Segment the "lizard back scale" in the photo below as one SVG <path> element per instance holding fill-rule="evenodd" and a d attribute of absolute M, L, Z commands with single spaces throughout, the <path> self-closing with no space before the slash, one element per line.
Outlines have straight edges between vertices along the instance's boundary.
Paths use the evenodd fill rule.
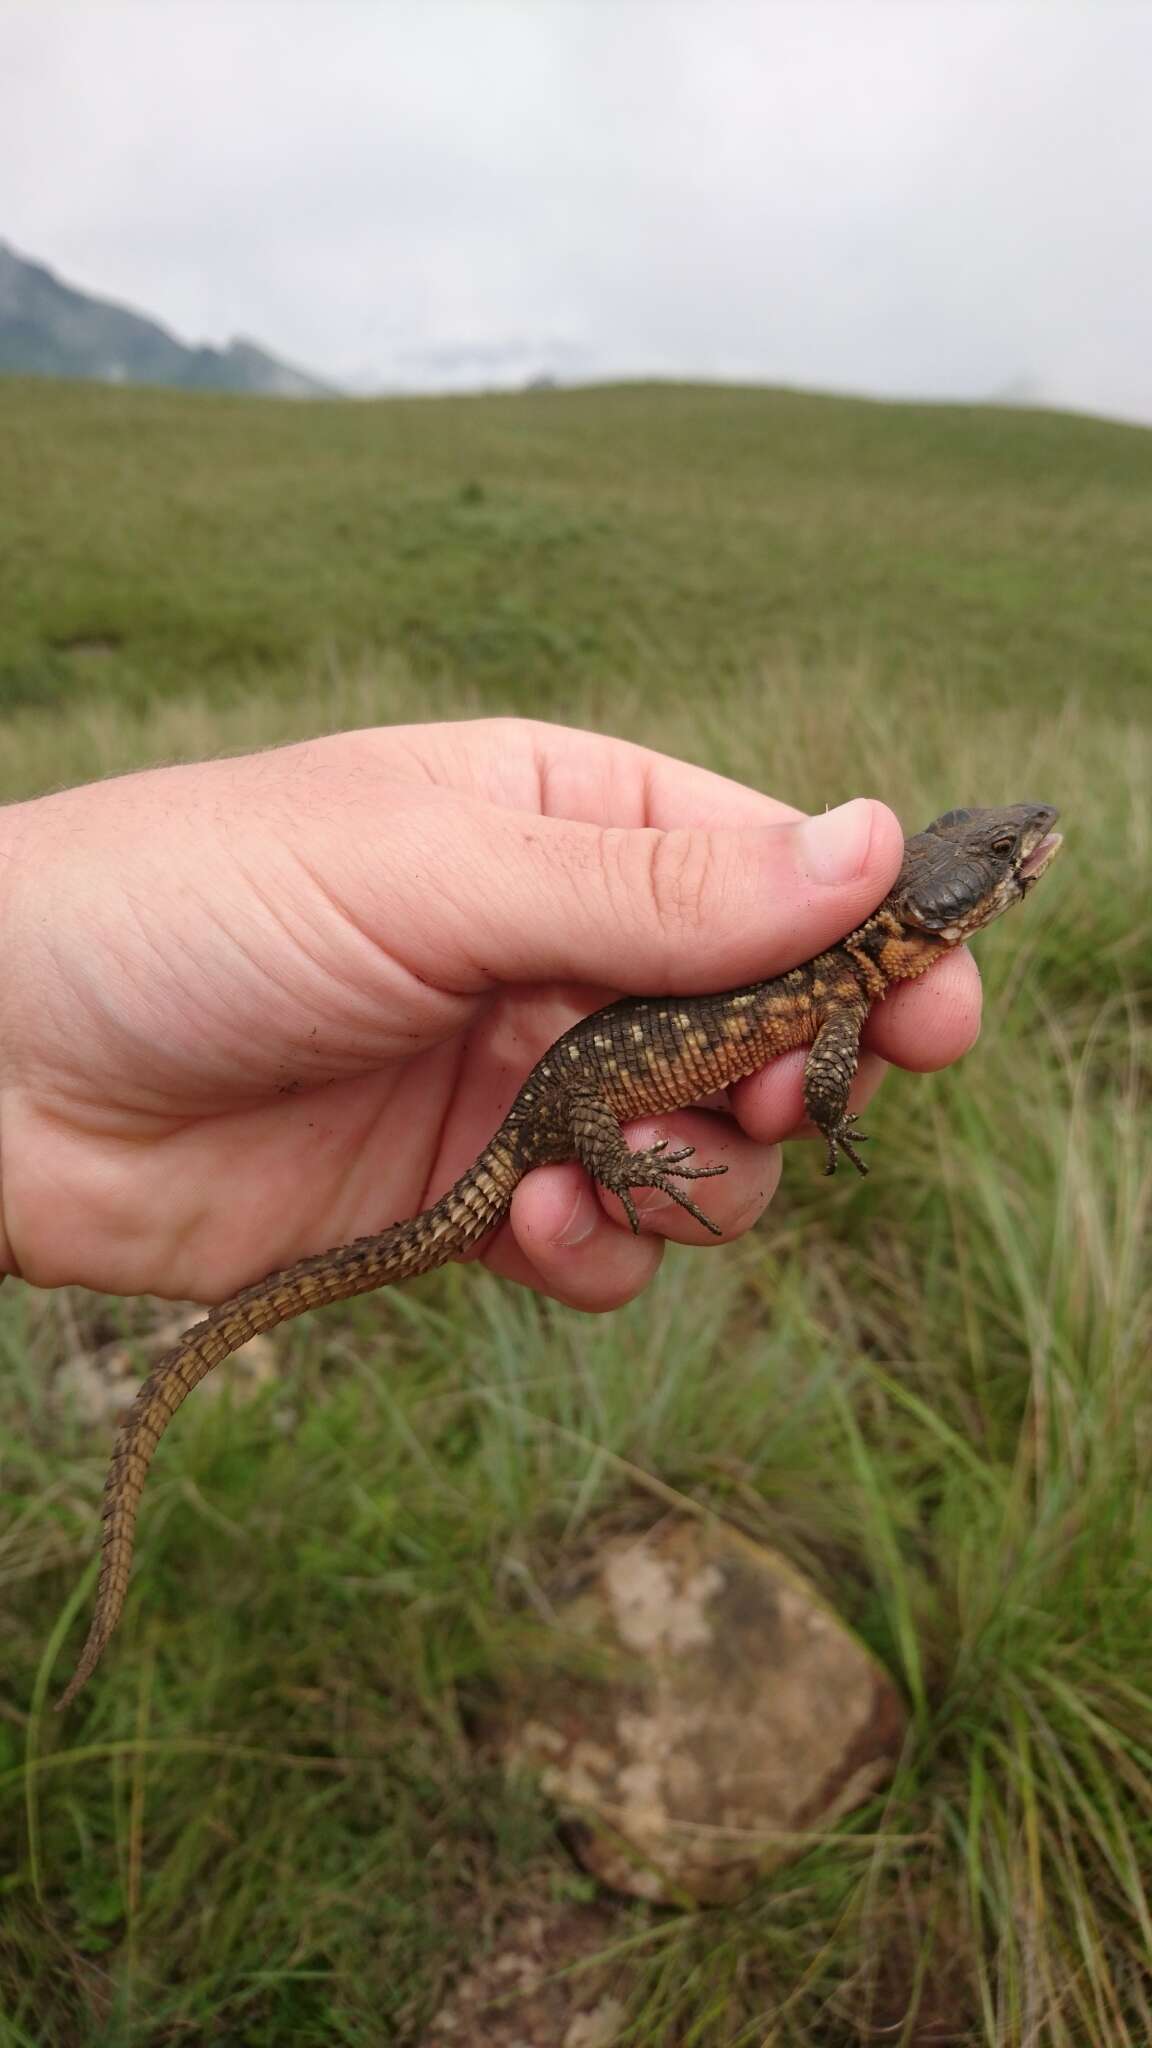
<path fill-rule="evenodd" d="M 725 1167 L 686 1164 L 694 1148 L 629 1150 L 621 1120 L 687 1106 L 797 1047 L 809 1045 L 804 1077 L 805 1112 L 825 1137 L 829 1174 L 841 1152 L 864 1174 L 857 1146 L 864 1139 L 846 1105 L 859 1058 L 861 1030 L 872 1004 L 894 984 L 917 976 L 1028 893 L 1059 850 L 1055 808 L 1027 803 L 996 809 L 953 809 L 906 842 L 900 875 L 879 908 L 837 945 L 780 976 L 712 996 L 625 998 L 587 1016 L 559 1038 L 532 1069 L 497 1132 L 458 1181 L 435 1203 L 408 1221 L 298 1261 L 239 1291 L 185 1333 L 149 1373 L 120 1429 L 104 1490 L 101 1565 L 93 1619 L 76 1670 L 57 1706 L 64 1708 L 91 1675 L 115 1629 L 126 1597 L 138 1506 L 151 1459 L 162 1432 L 187 1396 L 213 1367 L 252 1337 L 298 1314 L 435 1269 L 476 1244 L 507 1214 L 516 1185 L 537 1165 L 574 1159 L 622 1203 L 633 1231 L 640 1229 L 631 1189 L 657 1187 L 716 1235 L 719 1229 L 678 1184 L 723 1174 Z"/>

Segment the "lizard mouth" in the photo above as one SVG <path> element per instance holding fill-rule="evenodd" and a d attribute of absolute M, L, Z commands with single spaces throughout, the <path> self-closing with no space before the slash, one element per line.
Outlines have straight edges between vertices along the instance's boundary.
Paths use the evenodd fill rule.
<path fill-rule="evenodd" d="M 1017 870 L 1018 878 L 1026 885 L 1031 885 L 1044 873 L 1058 852 L 1063 842 L 1063 835 L 1058 832 L 1049 832 L 1025 855 Z"/>

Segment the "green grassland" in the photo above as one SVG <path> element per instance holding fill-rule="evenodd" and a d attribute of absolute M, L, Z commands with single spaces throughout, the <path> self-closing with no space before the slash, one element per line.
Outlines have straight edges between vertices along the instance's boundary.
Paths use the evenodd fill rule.
<path fill-rule="evenodd" d="M 1152 434 L 1077 418 L 678 387 L 315 406 L 0 382 L 0 797 L 151 761 L 213 753 L 370 720 L 512 709 L 605 728 L 686 754 L 811 807 L 874 792 L 916 827 L 946 805 L 1038 796 L 1062 807 L 1066 853 L 1028 906 L 979 940 L 989 1000 L 981 1045 L 952 1073 L 892 1077 L 874 1114 L 873 1177 L 825 1183 L 813 1149 L 796 1147 L 771 1215 L 749 1241 L 720 1253 L 674 1252 L 647 1297 L 612 1318 L 577 1318 L 463 1268 L 289 1327 L 278 1381 L 253 1403 L 190 1403 L 155 1461 L 126 1623 L 105 1669 L 64 1723 L 45 1710 L 85 1602 L 107 1444 L 53 1398 L 52 1367 L 98 1329 L 140 1333 L 140 1307 L 5 1286 L 0 1312 L 0 2045 L 418 2042 L 462 1959 L 483 1956 L 518 1903 L 571 1916 L 591 1895 L 528 1788 L 508 1786 L 474 1735 L 504 1673 L 548 1652 L 524 1589 L 605 1513 L 637 1513 L 637 1469 L 720 1511 L 807 1569 L 899 1677 L 913 1732 L 893 1786 L 740 1906 L 695 1914 L 610 1904 L 597 1962 L 625 2006 L 632 2048 L 842 2048 L 872 2040 L 1138 2048 L 1152 2038 L 1152 1128 L 1152 741 Z"/>

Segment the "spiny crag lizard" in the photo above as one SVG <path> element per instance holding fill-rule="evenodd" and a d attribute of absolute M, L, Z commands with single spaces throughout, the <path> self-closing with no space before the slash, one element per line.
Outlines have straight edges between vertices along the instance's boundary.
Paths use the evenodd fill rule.
<path fill-rule="evenodd" d="M 150 1460 L 161 1435 L 183 1400 L 214 1366 L 254 1335 L 300 1313 L 433 1270 L 472 1247 L 506 1215 L 517 1183 L 537 1165 L 574 1159 L 621 1201 L 634 1231 L 640 1226 L 630 1190 L 658 1187 L 709 1230 L 717 1230 L 682 1185 L 725 1172 L 721 1165 L 688 1165 L 692 1148 L 629 1150 L 621 1120 L 690 1105 L 795 1047 L 809 1046 L 803 1086 L 806 1112 L 826 1140 L 828 1173 L 841 1153 L 865 1173 L 856 1146 L 863 1140 L 847 1107 L 868 1009 L 894 984 L 916 976 L 1028 893 L 1061 844 L 1052 807 L 1022 803 L 1003 809 L 953 809 L 906 843 L 900 877 L 876 912 L 832 949 L 780 976 L 716 995 L 620 1000 L 587 1017 L 557 1040 L 529 1074 L 498 1131 L 465 1173 L 434 1205 L 408 1221 L 300 1261 L 241 1290 L 189 1330 L 148 1376 L 121 1428 L 105 1488 L 101 1568 L 94 1616 L 75 1674 L 58 1704 L 65 1707 L 92 1673 L 117 1623 L 125 1599 L 139 1502 Z"/>

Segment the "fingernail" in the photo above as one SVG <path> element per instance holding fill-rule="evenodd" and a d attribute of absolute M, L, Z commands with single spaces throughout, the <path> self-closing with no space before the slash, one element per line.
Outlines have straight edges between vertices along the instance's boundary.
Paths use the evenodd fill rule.
<path fill-rule="evenodd" d="M 598 1201 L 590 1188 L 584 1187 L 577 1195 L 567 1220 L 556 1236 L 554 1242 L 565 1248 L 575 1248 L 586 1240 L 592 1233 L 602 1212 Z"/>
<path fill-rule="evenodd" d="M 803 865 L 811 878 L 826 885 L 841 885 L 854 879 L 866 865 L 872 833 L 872 805 L 868 799 L 855 799 L 828 812 L 809 818 L 798 827 Z"/>

